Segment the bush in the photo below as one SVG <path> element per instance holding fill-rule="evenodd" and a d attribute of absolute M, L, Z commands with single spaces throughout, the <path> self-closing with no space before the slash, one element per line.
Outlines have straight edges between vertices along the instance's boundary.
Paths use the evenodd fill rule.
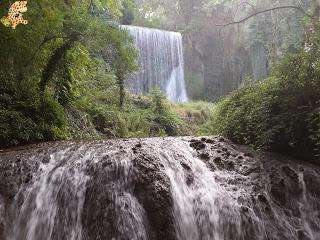
<path fill-rule="evenodd" d="M 176 114 L 172 112 L 170 107 L 164 96 L 160 90 L 154 90 L 151 95 L 146 97 L 140 96 L 129 96 L 130 101 L 126 103 L 124 110 L 120 111 L 117 104 L 94 104 L 83 110 L 88 113 L 92 123 L 99 134 L 104 137 L 113 138 L 141 137 L 172 136 L 179 135 L 181 123 Z"/>
<path fill-rule="evenodd" d="M 183 135 L 202 136 L 212 133 L 207 129 L 212 115 L 212 110 L 214 106 L 214 103 L 203 102 L 195 102 L 181 103 L 173 105 L 173 110 L 180 118 L 183 121 L 182 130 Z"/>
<path fill-rule="evenodd" d="M 38 114 L 34 116 L 27 116 L 30 114 L 25 114 L 23 110 L 11 109 L 13 110 L 5 109 L 0 109 L 0 146 L 9 146 L 28 143 L 43 140 L 49 141 L 51 140 L 66 139 L 66 134 L 64 131 L 64 117 L 63 113 L 60 108 L 54 105 L 49 105 L 53 102 L 47 102 L 46 107 L 37 109 Z M 41 112 L 40 109 L 46 109 Z"/>
<path fill-rule="evenodd" d="M 41 135 L 38 130 L 35 122 L 31 119 L 16 111 L 4 110 L 0 110 L 0 145 L 3 146 L 16 145 L 20 143 L 25 143 L 37 139 L 41 138 Z"/>
<path fill-rule="evenodd" d="M 153 89 L 150 94 L 152 101 L 151 107 L 148 113 L 147 117 L 147 121 L 150 126 L 150 136 L 159 136 L 164 135 L 175 136 L 181 134 L 180 128 L 181 122 L 177 115 L 171 111 L 171 110 L 165 96 L 163 94 L 159 89 Z"/>
<path fill-rule="evenodd" d="M 317 48 L 312 51 L 288 56 L 279 63 L 273 70 L 272 75 L 269 79 L 250 83 L 242 87 L 217 104 L 217 108 L 211 124 L 213 133 L 223 135 L 238 143 L 251 145 L 258 149 L 266 150 L 270 150 L 294 154 L 309 159 L 314 159 L 319 158 L 320 130 L 320 53 Z"/>
<path fill-rule="evenodd" d="M 28 81 L 20 82 L 16 76 L 12 76 L 0 73 L 0 146 L 4 147 L 46 140 L 46 141 L 53 140 L 64 139 L 66 138 L 66 134 L 64 130 L 65 124 L 65 117 L 63 109 L 59 103 L 48 94 L 45 94 L 43 100 L 41 100 L 36 84 L 32 84 L 32 81 Z"/>

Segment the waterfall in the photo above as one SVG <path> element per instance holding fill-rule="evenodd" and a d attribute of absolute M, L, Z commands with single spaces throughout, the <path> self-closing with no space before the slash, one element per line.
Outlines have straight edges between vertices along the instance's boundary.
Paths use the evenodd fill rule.
<path fill-rule="evenodd" d="M 77 148 L 78 152 L 75 154 L 68 149 L 49 155 L 40 166 L 41 172 L 35 179 L 33 184 L 20 191 L 17 195 L 14 207 L 20 209 L 15 214 L 13 220 L 14 223 L 9 234 L 8 240 L 41 240 L 45 239 L 50 240 L 64 239 L 73 240 L 82 240 L 82 222 L 81 215 L 85 197 L 87 177 L 83 172 L 82 168 L 87 160 L 91 158 L 91 152 L 83 152 L 84 148 Z"/>
<path fill-rule="evenodd" d="M 294 163 L 285 166 L 283 159 L 276 161 L 272 158 L 263 163 L 243 153 L 230 143 L 220 142 L 219 138 L 197 140 L 186 138 L 151 139 L 115 141 L 100 141 L 89 143 L 62 143 L 52 146 L 0 154 L 0 177 L 6 176 L 0 184 L 0 240 L 94 240 L 98 239 L 117 240 L 127 239 L 134 240 L 243 240 L 247 239 L 258 240 L 315 240 L 320 239 L 319 197 L 320 169 L 317 165 L 307 165 L 303 167 Z M 22 184 L 18 189 L 15 184 Z M 31 173 L 32 179 L 27 178 Z"/>
<path fill-rule="evenodd" d="M 127 30 L 133 36 L 135 46 L 139 51 L 140 55 L 138 60 L 138 64 L 140 68 L 139 72 L 129 80 L 128 86 L 131 91 L 136 94 L 148 94 L 152 88 L 159 88 L 166 94 L 168 99 L 173 102 L 185 102 L 188 100 L 186 90 L 184 76 L 184 65 L 182 39 L 181 33 L 171 32 L 148 28 L 143 27 L 129 26 L 124 25 L 120 28 Z"/>

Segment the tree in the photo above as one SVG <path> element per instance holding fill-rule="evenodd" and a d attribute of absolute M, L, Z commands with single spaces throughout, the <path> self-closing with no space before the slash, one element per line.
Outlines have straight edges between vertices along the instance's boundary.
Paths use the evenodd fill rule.
<path fill-rule="evenodd" d="M 0 133 L 0 144 L 7 145 L 40 140 L 52 140 L 66 138 L 69 133 L 69 115 L 79 111 L 88 111 L 89 106 L 102 104 L 102 100 L 96 103 L 90 95 L 93 91 L 100 96 L 104 93 L 101 87 L 113 89 L 113 80 L 118 76 L 121 84 L 121 77 L 129 73 L 135 61 L 135 51 L 132 47 L 130 37 L 126 33 L 121 31 L 110 22 L 119 21 L 121 16 L 122 0 L 86 0 L 82 1 L 72 0 L 62 0 L 54 1 L 41 0 L 28 2 L 28 11 L 23 15 L 30 23 L 25 26 L 18 26 L 16 30 L 0 27 L 0 129 L 6 129 Z M 0 14 L 5 15 L 9 0 L 1 1 Z M 110 59 L 102 60 L 106 53 L 118 60 L 117 64 L 110 66 Z M 15 121 L 14 127 L 9 124 L 14 117 Z M 115 98 L 109 100 L 108 104 L 112 105 Z M 106 103 L 99 109 L 109 107 Z M 83 116 L 78 116 L 81 125 Z M 77 110 L 70 113 L 70 108 Z M 121 90 L 122 95 L 125 90 Z"/>
<path fill-rule="evenodd" d="M 125 0 L 123 4 L 123 8 L 122 13 L 121 23 L 125 25 L 131 25 L 133 23 L 134 19 L 134 3 L 130 0 Z"/>

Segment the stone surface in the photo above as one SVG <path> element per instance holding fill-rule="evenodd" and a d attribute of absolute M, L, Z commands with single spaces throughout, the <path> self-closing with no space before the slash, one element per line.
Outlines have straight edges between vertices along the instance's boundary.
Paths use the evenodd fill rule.
<path fill-rule="evenodd" d="M 82 145 L 102 152 L 95 153 L 100 158 L 88 161 L 85 167 L 86 173 L 90 178 L 87 184 L 82 220 L 84 240 L 107 239 L 143 239 L 158 240 L 162 239 L 171 240 L 178 239 L 175 228 L 174 209 L 170 181 L 165 170 L 165 156 L 162 148 L 178 143 L 182 146 L 187 145 L 186 149 L 171 149 L 175 153 L 175 161 L 179 161 L 185 177 L 184 181 L 191 189 L 195 187 L 194 170 L 189 162 L 183 157 L 186 152 L 191 153 L 195 160 L 203 162 L 214 174 L 216 183 L 237 202 L 241 216 L 241 223 L 244 230 L 242 239 L 255 239 L 261 232 L 254 223 L 253 216 L 263 222 L 265 235 L 260 239 L 287 240 L 310 240 L 310 230 L 313 234 L 314 239 L 320 239 L 320 167 L 315 165 L 273 154 L 257 154 L 242 146 L 237 146 L 226 139 L 219 137 L 213 137 L 193 138 L 185 137 L 181 138 L 148 139 L 121 141 L 104 141 L 77 143 L 62 142 L 43 144 L 8 150 L 0 153 L 0 240 L 5 240 L 6 221 L 10 221 L 10 210 L 19 189 L 29 186 L 37 174 L 42 171 L 42 166 L 49 163 L 53 153 L 67 149 L 71 151 L 77 151 Z M 145 233 L 138 233 L 137 229 L 145 228 Z M 133 221 L 135 216 L 139 221 Z"/>

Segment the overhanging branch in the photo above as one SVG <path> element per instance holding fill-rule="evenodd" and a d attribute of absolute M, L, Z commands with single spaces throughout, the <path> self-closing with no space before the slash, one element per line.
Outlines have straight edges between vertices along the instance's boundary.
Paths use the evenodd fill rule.
<path fill-rule="evenodd" d="M 215 26 L 219 26 L 221 27 L 219 31 L 220 32 L 226 27 L 231 25 L 238 24 L 245 22 L 251 18 L 260 14 L 276 10 L 287 9 L 294 9 L 299 11 L 309 18 L 313 18 L 313 16 L 305 11 L 305 10 L 301 8 L 302 7 L 287 5 L 289 6 L 280 6 L 268 9 L 262 10 L 263 11 L 258 11 L 238 21 L 231 22 L 224 24 L 218 24 Z"/>

